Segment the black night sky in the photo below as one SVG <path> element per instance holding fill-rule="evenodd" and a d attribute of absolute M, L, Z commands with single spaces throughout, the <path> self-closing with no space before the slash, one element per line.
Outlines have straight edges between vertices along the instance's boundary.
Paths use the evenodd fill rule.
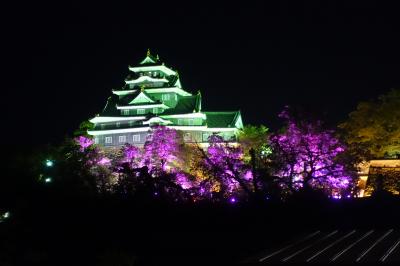
<path fill-rule="evenodd" d="M 251 4 L 174 5 L 169 0 L 162 4 L 152 2 L 148 5 L 132 1 L 131 5 L 113 7 L 108 4 L 69 6 L 42 4 L 7 7 L 3 19 L 3 64 L 6 83 L 2 83 L 2 102 L 6 115 L 2 125 L 2 134 L 9 134 L 9 128 L 21 144 L 34 146 L 59 141 L 77 127 L 81 121 L 92 117 L 103 108 L 112 89 L 121 87 L 128 72 L 128 65 L 137 64 L 144 56 L 148 47 L 168 65 L 179 71 L 183 86 L 189 91 L 195 92 L 200 89 L 203 96 L 203 109 L 214 110 L 241 110 L 245 123 L 264 124 L 274 129 L 279 126 L 276 116 L 284 105 L 300 106 L 316 114 L 333 125 L 344 119 L 359 101 L 374 98 L 392 88 L 400 86 L 400 52 L 398 15 L 395 7 L 383 6 L 375 2 L 344 3 L 325 1 L 292 4 L 282 1 L 275 5 Z"/>

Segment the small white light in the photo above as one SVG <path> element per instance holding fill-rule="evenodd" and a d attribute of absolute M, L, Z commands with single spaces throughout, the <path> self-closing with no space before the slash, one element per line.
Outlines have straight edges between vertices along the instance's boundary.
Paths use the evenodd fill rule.
<path fill-rule="evenodd" d="M 46 160 L 46 163 L 45 163 L 47 167 L 52 167 L 54 163 L 52 163 L 54 162 L 50 160 Z"/>

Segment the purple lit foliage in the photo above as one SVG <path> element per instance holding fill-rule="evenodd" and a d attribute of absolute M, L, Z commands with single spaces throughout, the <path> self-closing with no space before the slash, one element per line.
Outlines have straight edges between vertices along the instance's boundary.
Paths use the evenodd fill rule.
<path fill-rule="evenodd" d="M 320 123 L 297 122 L 284 111 L 280 116 L 286 120 L 287 126 L 283 133 L 273 135 L 270 139 L 270 145 L 273 152 L 268 158 L 269 165 L 276 182 L 256 188 L 260 176 L 264 178 L 268 173 L 254 171 L 250 166 L 243 161 L 243 151 L 239 146 L 226 142 L 221 136 L 214 134 L 209 137 L 209 147 L 205 150 L 199 147 L 195 149 L 187 145 L 185 150 L 180 134 L 176 130 L 161 126 L 153 127 L 151 137 L 142 148 L 127 144 L 112 155 L 93 146 L 93 140 L 82 136 L 75 139 L 87 170 L 96 178 L 99 191 L 112 191 L 116 184 L 126 184 L 121 191 L 137 191 L 141 189 L 155 193 L 160 197 L 167 195 L 174 199 L 181 199 L 197 201 L 206 199 L 224 201 L 234 204 L 248 197 L 258 193 L 264 195 L 265 189 L 270 189 L 276 186 L 285 193 L 291 193 L 305 188 L 320 189 L 333 197 L 346 197 L 354 186 L 353 176 L 344 163 L 337 158 L 344 152 L 345 148 L 334 136 L 332 131 L 322 130 Z M 190 167 L 182 162 L 190 160 Z M 186 150 L 186 155 L 182 152 Z"/>
<path fill-rule="evenodd" d="M 182 189 L 188 189 L 193 188 L 195 184 L 194 183 L 192 180 L 190 180 L 188 175 L 182 172 L 179 172 L 175 174 L 175 183 L 182 187 Z"/>
<path fill-rule="evenodd" d="M 111 165 L 111 161 L 110 159 L 106 157 L 102 157 L 102 158 L 98 160 L 97 164 L 99 165 L 106 166 Z"/>
<path fill-rule="evenodd" d="M 291 191 L 295 191 L 305 187 L 322 189 L 331 195 L 337 193 L 341 194 L 352 188 L 353 180 L 352 175 L 347 171 L 344 165 L 338 162 L 337 157 L 346 149 L 334 136 L 332 131 L 322 130 L 322 126 L 320 122 L 312 123 L 302 121 L 298 123 L 285 111 L 280 115 L 287 121 L 287 126 L 284 133 L 273 135 L 271 138 L 271 144 L 273 151 L 273 160 L 277 163 L 275 175 L 279 177 L 280 187 L 284 190 Z"/>
<path fill-rule="evenodd" d="M 113 173 L 114 163 L 115 163 L 113 159 L 106 156 L 102 150 L 94 146 L 93 147 L 94 141 L 87 137 L 83 136 L 79 136 L 74 139 L 75 143 L 79 146 L 79 154 L 80 152 L 79 160 L 84 166 L 86 171 L 95 179 L 96 185 L 99 192 L 111 191 L 113 186 L 116 182 L 117 173 Z"/>
<path fill-rule="evenodd" d="M 144 146 L 144 164 L 149 168 L 150 172 L 155 174 L 159 174 L 166 171 L 170 168 L 175 167 L 179 159 L 177 155 L 179 151 L 180 141 L 178 133 L 176 130 L 168 128 L 164 126 L 157 126 L 153 128 L 151 140 L 147 141 Z"/>
<path fill-rule="evenodd" d="M 137 169 L 138 168 L 143 167 L 143 150 L 137 147 L 130 144 L 126 144 L 122 149 L 123 154 L 122 163 L 127 163 L 129 164 L 129 168 L 133 169 Z"/>
<path fill-rule="evenodd" d="M 81 158 L 80 161 L 89 169 L 94 166 L 97 166 L 100 162 L 100 164 L 104 164 L 106 163 L 103 159 L 103 155 L 100 150 L 95 145 L 94 147 L 94 142 L 92 139 L 85 136 L 81 136 L 74 138 L 74 142 L 79 148 L 79 153 Z"/>
<path fill-rule="evenodd" d="M 214 134 L 209 137 L 209 146 L 206 153 L 203 153 L 204 158 L 203 159 L 204 168 L 209 178 L 202 181 L 200 187 L 211 191 L 220 193 L 224 198 L 235 193 L 245 192 L 249 195 L 252 191 L 252 187 L 251 184 L 252 176 L 249 172 L 248 166 L 243 163 L 243 153 L 241 148 L 225 142 L 221 136 Z"/>
<path fill-rule="evenodd" d="M 90 138 L 84 136 L 80 136 L 76 138 L 75 139 L 76 143 L 80 146 L 80 150 L 81 152 L 85 151 L 88 147 L 94 144 L 94 141 Z"/>

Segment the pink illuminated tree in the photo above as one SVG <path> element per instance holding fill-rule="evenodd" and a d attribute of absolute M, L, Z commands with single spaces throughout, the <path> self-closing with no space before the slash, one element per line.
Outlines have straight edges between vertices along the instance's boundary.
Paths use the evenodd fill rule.
<path fill-rule="evenodd" d="M 168 170 L 168 168 L 174 168 L 179 162 L 179 156 L 178 156 L 182 142 L 181 138 L 177 131 L 173 129 L 168 128 L 164 126 L 157 126 L 153 128 L 153 130 L 150 139 L 145 143 L 144 148 L 143 163 L 149 168 L 150 172 L 155 174 L 159 174 Z"/>
<path fill-rule="evenodd" d="M 201 181 L 198 187 L 199 191 L 199 194 L 204 195 L 211 192 L 215 192 L 215 188 L 217 187 L 217 193 L 220 197 L 220 199 L 229 197 L 233 195 L 244 193 L 248 195 L 252 193 L 252 175 L 248 165 L 243 162 L 243 152 L 241 148 L 232 144 L 225 142 L 221 136 L 214 134 L 209 137 L 209 146 L 206 152 L 200 148 L 199 149 L 202 155 L 199 168 L 201 168 L 204 174 L 207 178 Z"/>
<path fill-rule="evenodd" d="M 121 163 L 126 163 L 128 164 L 130 169 L 136 169 L 142 167 L 143 167 L 143 150 L 137 147 L 130 144 L 126 144 L 122 149 L 122 154 Z"/>
<path fill-rule="evenodd" d="M 272 160 L 275 164 L 275 174 L 282 189 L 290 192 L 306 188 L 321 189 L 331 195 L 338 195 L 349 192 L 353 187 L 354 183 L 353 173 L 346 168 L 346 163 L 340 160 L 340 156 L 345 150 L 345 148 L 334 135 L 332 131 L 322 129 L 322 122 L 315 122 L 295 121 L 286 109 L 279 116 L 286 120 L 286 127 L 283 133 L 275 134 L 270 138 L 271 146 L 273 150 L 272 156 Z"/>
<path fill-rule="evenodd" d="M 85 151 L 87 148 L 94 144 L 93 138 L 92 140 L 91 138 L 84 136 L 80 136 L 75 138 L 76 143 L 79 145 L 80 149 L 81 152 Z"/>

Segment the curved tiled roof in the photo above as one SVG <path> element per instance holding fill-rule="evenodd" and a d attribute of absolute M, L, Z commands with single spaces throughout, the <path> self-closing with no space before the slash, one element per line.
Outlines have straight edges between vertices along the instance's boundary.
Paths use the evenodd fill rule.
<path fill-rule="evenodd" d="M 236 122 L 240 116 L 240 111 L 233 111 L 229 112 L 203 112 L 206 114 L 207 120 L 207 126 L 210 128 L 220 128 L 231 127 L 235 127 Z"/>

